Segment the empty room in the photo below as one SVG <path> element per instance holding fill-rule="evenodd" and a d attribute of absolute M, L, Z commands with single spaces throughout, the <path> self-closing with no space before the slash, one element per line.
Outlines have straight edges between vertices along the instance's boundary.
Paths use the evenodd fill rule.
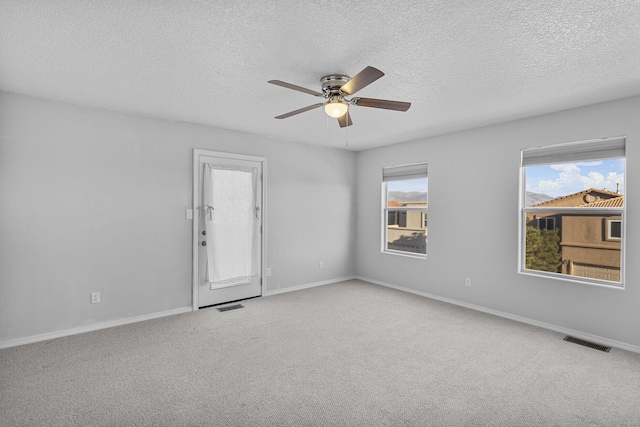
<path fill-rule="evenodd" d="M 0 426 L 640 426 L 640 206 L 640 52 L 640 3 L 635 0 L 587 1 L 336 1 L 0 0 Z"/>

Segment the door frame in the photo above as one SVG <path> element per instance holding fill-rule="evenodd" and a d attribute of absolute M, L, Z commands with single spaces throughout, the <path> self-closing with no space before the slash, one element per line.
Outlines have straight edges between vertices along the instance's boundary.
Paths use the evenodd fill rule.
<path fill-rule="evenodd" d="M 261 296 L 265 293 L 266 278 L 265 273 L 266 269 L 265 265 L 266 259 L 266 229 L 267 205 L 266 182 L 267 159 L 264 157 L 208 150 L 204 149 L 193 149 L 193 189 L 192 210 L 193 214 L 192 225 L 192 307 L 193 311 L 199 310 L 198 294 L 199 290 L 199 264 L 198 266 L 199 243 L 200 239 L 199 234 L 200 217 L 201 213 L 198 204 L 200 197 L 199 192 L 201 192 L 200 173 L 200 157 L 203 156 L 235 160 L 244 160 L 258 162 L 262 163 L 262 178 L 261 176 L 262 188 L 261 231 L 261 265 L 260 269 L 261 279 Z"/>

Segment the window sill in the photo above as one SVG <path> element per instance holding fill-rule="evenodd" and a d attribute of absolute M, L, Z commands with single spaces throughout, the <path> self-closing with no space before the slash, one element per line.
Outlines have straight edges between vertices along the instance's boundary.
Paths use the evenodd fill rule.
<path fill-rule="evenodd" d="M 386 254 L 404 257 L 410 258 L 421 259 L 427 259 L 427 255 L 425 254 L 416 253 L 399 251 L 387 250 L 382 250 L 381 253 Z"/>
<path fill-rule="evenodd" d="M 583 277 L 557 273 L 544 272 L 533 270 L 522 269 L 517 273 L 524 275 L 542 278 L 547 278 L 560 281 L 578 283 L 587 285 L 603 287 L 609 289 L 622 290 L 626 289 L 623 282 L 614 282 Z"/>

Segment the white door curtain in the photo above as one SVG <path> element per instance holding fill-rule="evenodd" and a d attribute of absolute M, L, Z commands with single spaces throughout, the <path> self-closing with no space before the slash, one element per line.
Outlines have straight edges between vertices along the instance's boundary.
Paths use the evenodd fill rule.
<path fill-rule="evenodd" d="M 251 277 L 258 275 L 260 250 L 259 241 L 260 210 L 257 201 L 258 172 L 256 168 L 237 168 L 226 166 L 216 166 L 206 162 L 204 166 L 203 201 L 203 213 L 205 221 L 207 262 L 206 280 L 212 284 L 212 288 L 230 286 L 248 283 Z"/>

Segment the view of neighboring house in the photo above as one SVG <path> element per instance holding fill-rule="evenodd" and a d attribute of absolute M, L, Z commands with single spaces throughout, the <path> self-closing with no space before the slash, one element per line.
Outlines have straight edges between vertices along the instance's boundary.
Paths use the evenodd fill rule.
<path fill-rule="evenodd" d="M 417 253 L 426 253 L 427 223 L 427 202 L 405 202 L 389 201 L 388 206 L 387 237 L 388 249 Z M 402 209 L 396 210 L 392 208 L 410 208 L 406 210 Z M 411 210 L 411 208 L 418 208 L 421 210 Z"/>
<path fill-rule="evenodd" d="M 584 213 L 576 211 L 571 213 L 539 212 L 529 219 L 526 225 L 542 229 L 551 230 L 557 229 L 560 237 L 560 249 L 562 257 L 561 273 L 571 275 L 613 281 L 620 281 L 622 231 L 621 226 L 621 216 L 617 212 L 609 214 L 601 211 L 594 213 L 588 209 L 609 208 L 622 208 L 624 204 L 624 196 L 618 192 L 612 192 L 605 189 L 600 190 L 591 188 L 583 191 L 536 204 L 532 207 L 540 208 L 549 207 L 571 207 L 584 208 Z"/>

